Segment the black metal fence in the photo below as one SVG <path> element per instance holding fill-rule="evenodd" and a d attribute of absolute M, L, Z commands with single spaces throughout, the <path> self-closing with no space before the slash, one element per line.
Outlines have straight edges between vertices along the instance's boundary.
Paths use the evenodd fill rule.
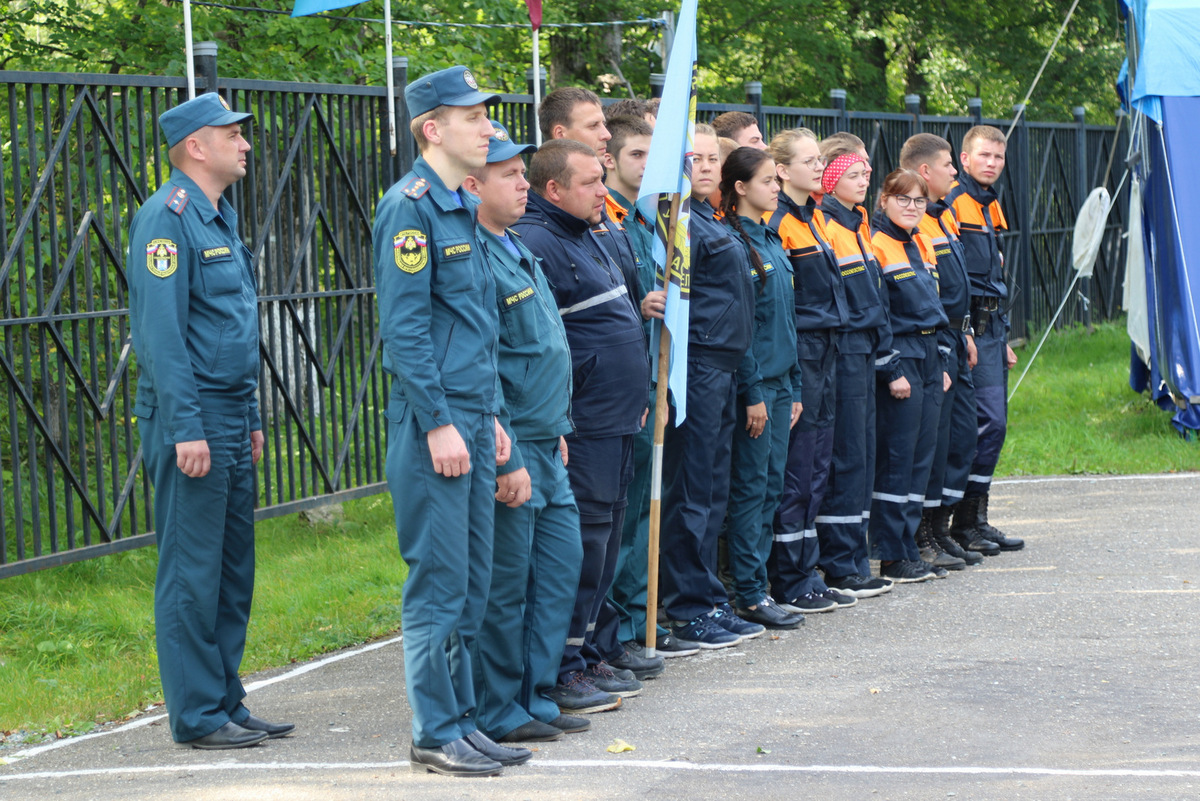
<path fill-rule="evenodd" d="M 184 98 L 184 81 L 174 78 L 0 72 L 0 217 L 0 300 L 0 577 L 153 543 L 152 496 L 132 415 L 136 370 L 129 337 L 125 259 L 130 215 L 170 173 L 156 118 Z M 230 190 L 259 278 L 262 370 L 260 392 L 267 446 L 258 470 L 259 519 L 384 490 L 386 382 L 380 366 L 372 265 L 371 226 L 375 202 L 410 165 L 413 154 L 402 103 L 398 103 L 399 153 L 389 154 L 384 89 L 216 79 L 215 58 L 201 70 L 203 85 L 216 85 L 234 107 L 254 112 L 247 177 Z M 1088 190 L 1102 179 L 1115 130 L 1079 122 L 1072 124 L 1024 124 L 1016 129 L 1000 197 L 1012 227 L 1008 237 L 1016 335 L 1048 321 L 1072 275 L 1069 254 L 1074 215 Z M 957 146 L 975 119 L 877 113 L 702 104 L 703 117 L 735 107 L 760 114 L 766 133 L 802 124 L 822 135 L 848 129 L 866 141 L 878 180 L 895 166 L 903 139 L 919 130 L 938 132 Z M 1112 216 L 1094 281 L 1068 308 L 1068 320 L 1116 315 L 1121 274 L 1125 205 Z M 505 95 L 495 113 L 521 142 L 533 139 L 530 95 Z M 407 77 L 398 65 L 397 86 Z"/>

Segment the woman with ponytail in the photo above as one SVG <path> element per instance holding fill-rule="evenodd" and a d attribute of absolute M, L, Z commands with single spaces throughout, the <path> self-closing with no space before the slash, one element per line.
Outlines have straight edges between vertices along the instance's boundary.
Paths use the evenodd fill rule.
<path fill-rule="evenodd" d="M 734 580 L 736 612 L 742 618 L 770 628 L 792 629 L 804 621 L 801 615 L 785 612 L 769 596 L 767 564 L 771 549 L 774 516 L 782 491 L 789 433 L 800 414 L 800 374 L 797 362 L 792 269 L 777 234 L 762 222 L 763 216 L 775 210 L 779 191 L 774 162 L 766 151 L 742 146 L 731 153 L 722 168 L 720 210 L 724 223 L 737 232 L 752 268 L 755 296 L 753 341 L 737 373 L 737 421 L 733 431 L 732 463 L 726 533 L 730 569 Z"/>
<path fill-rule="evenodd" d="M 883 275 L 890 312 L 888 335 L 879 347 L 898 356 L 879 370 L 879 380 L 887 389 L 880 392 L 877 423 L 877 456 L 869 532 L 872 556 L 881 560 L 881 573 L 899 582 L 914 582 L 947 575 L 947 571 L 922 560 L 915 538 L 922 517 L 923 503 L 936 448 L 942 397 L 949 385 L 948 354 L 939 348 L 938 334 L 949 322 L 939 297 L 934 246 L 917 229 L 928 203 L 926 183 L 918 173 L 902 168 L 887 175 L 872 224 L 875 231 L 871 242 Z M 954 558 L 951 569 L 964 569 L 965 561 Z"/>
<path fill-rule="evenodd" d="M 716 212 L 706 199 L 717 190 L 721 162 L 717 137 L 711 127 L 697 123 L 694 136 L 689 227 L 691 254 L 686 418 L 678 423 L 673 403 L 666 424 L 663 458 L 661 569 L 662 606 L 674 637 L 706 649 L 724 648 L 765 632 L 765 627 L 740 619 L 729 606 L 725 589 L 717 577 L 716 544 L 724 520 L 729 494 L 730 459 L 737 400 L 735 375 L 752 341 L 755 303 L 750 260 L 737 236 L 715 219 Z M 666 294 L 660 290 L 648 294 L 642 304 L 644 316 L 662 318 Z"/>

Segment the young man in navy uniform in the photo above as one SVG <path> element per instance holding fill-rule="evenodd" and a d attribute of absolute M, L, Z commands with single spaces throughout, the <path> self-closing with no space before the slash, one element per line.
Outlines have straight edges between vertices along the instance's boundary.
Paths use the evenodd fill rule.
<path fill-rule="evenodd" d="M 502 766 L 528 761 L 531 752 L 497 745 L 476 728 L 472 665 L 491 575 L 496 466 L 507 461 L 510 443 L 498 420 L 502 398 L 497 375 L 497 316 L 492 278 L 475 238 L 475 197 L 459 188 L 470 171 L 484 166 L 493 129 L 486 110 L 499 96 L 480 93 L 471 72 L 460 65 L 425 76 L 405 88 L 412 132 L 421 153 L 409 174 L 385 193 L 376 210 L 373 239 L 384 369 L 389 375 L 387 477 L 394 504 L 400 551 L 409 568 L 403 596 L 404 648 L 408 698 L 413 712 L 412 769 L 458 776 L 496 775 Z"/>
<path fill-rule="evenodd" d="M 534 145 L 513 143 L 503 125 L 494 122 L 495 135 L 490 141 L 487 166 L 471 171 L 463 186 L 478 197 L 478 243 L 495 279 L 495 302 L 499 312 L 499 372 L 504 393 L 501 421 L 514 437 L 510 460 L 497 471 L 493 572 L 475 666 L 476 722 L 485 733 L 501 742 L 533 742 L 554 740 L 589 727 L 589 719 L 563 714 L 545 694 L 555 686 L 574 601 L 583 553 L 579 528 L 579 515 L 567 476 L 568 449 L 563 435 L 570 434 L 571 355 L 557 304 L 537 260 L 509 228 L 525 213 L 529 185 L 522 156 L 537 149 Z"/>
<path fill-rule="evenodd" d="M 252 115 L 233 111 L 216 93 L 208 93 L 168 110 L 158 119 L 169 146 L 172 175 L 133 217 L 126 267 L 130 296 L 131 335 L 140 370 L 136 406 L 145 464 L 155 489 L 155 515 L 159 560 L 155 591 L 155 618 L 159 669 L 173 739 L 200 749 L 235 749 L 291 733 L 293 724 L 272 724 L 252 716 L 241 702 L 246 695 L 237 673 L 244 649 L 254 581 L 254 469 L 264 444 L 256 394 L 259 365 L 259 336 L 255 279 L 250 254 L 239 237 L 237 215 L 222 193 L 246 174 L 247 143 L 241 127 Z"/>

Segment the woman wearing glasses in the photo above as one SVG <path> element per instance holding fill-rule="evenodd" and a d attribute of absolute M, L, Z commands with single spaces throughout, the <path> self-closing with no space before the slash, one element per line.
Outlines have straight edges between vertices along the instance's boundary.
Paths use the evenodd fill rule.
<path fill-rule="evenodd" d="M 939 297 L 935 254 L 931 243 L 917 231 L 928 202 L 926 183 L 917 172 L 901 169 L 888 174 L 872 224 L 875 231 L 871 241 L 883 276 L 891 324 L 880 346 L 880 352 L 895 355 L 877 369 L 880 381 L 887 389 L 880 393 L 877 414 L 877 451 L 874 489 L 869 524 L 869 540 L 872 556 L 881 559 L 881 574 L 903 584 L 948 575 L 944 567 L 934 567 L 921 559 L 915 540 L 937 441 L 937 431 L 943 394 L 949 388 L 946 354 L 939 350 L 937 333 L 949 324 Z"/>

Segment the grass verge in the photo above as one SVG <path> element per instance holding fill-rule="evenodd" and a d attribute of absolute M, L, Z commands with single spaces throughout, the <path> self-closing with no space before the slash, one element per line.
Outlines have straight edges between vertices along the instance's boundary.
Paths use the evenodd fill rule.
<path fill-rule="evenodd" d="M 152 594 L 158 553 L 151 547 L 0 581 L 0 688 L 0 729 L 16 742 L 40 740 L 45 733 L 78 734 L 104 722 L 122 718 L 162 700 L 155 653 Z M 385 494 L 346 504 L 341 521 L 313 526 L 293 516 L 260 522 L 256 532 L 256 587 L 243 671 L 247 673 L 297 661 L 395 631 L 400 623 L 401 588 L 407 571 L 398 554 L 390 498 Z"/>

